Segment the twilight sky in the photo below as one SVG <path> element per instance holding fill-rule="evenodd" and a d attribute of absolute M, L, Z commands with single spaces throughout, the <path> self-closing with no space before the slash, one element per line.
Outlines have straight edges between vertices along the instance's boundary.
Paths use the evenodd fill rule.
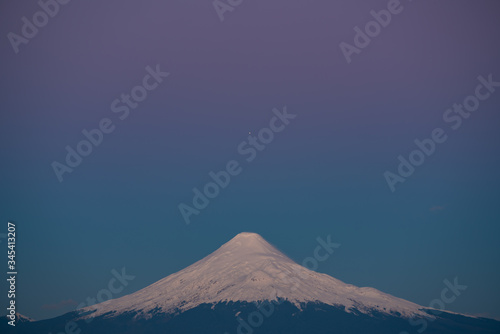
<path fill-rule="evenodd" d="M 6 233 L 8 219 L 17 222 L 18 311 L 39 320 L 67 312 L 108 285 L 112 270 L 124 268 L 136 278 L 116 297 L 136 291 L 199 260 L 241 231 L 255 231 L 299 263 L 313 254 L 317 237 L 330 237 L 342 246 L 317 270 L 358 286 L 369 286 L 425 306 L 440 296 L 444 278 L 469 286 L 447 310 L 500 318 L 500 245 L 498 241 L 500 217 L 500 87 L 483 87 L 478 92 L 487 96 L 456 130 L 442 118 L 446 111 L 476 92 L 480 76 L 500 83 L 500 4 L 493 0 L 402 1 L 389 23 L 347 62 L 339 45 L 344 42 L 354 46 L 355 29 L 375 19 L 370 12 L 385 9 L 394 1 L 304 0 L 247 1 L 225 13 L 221 22 L 211 0 L 145 0 L 69 1 L 15 53 L 8 33 L 22 35 L 23 16 L 32 22 L 34 14 L 41 10 L 38 2 L 6 0 L 0 4 L 0 69 L 0 146 L 1 152 L 0 233 Z M 223 170 L 231 159 L 239 162 L 242 171 L 186 225 L 178 207 L 180 203 L 193 206 L 193 187 L 200 189 L 211 180 L 209 173 Z M 110 119 L 114 130 L 60 182 L 51 164 L 55 161 L 65 165 L 66 145 L 74 149 L 84 137 L 81 131 L 97 129 L 102 119 Z M 385 171 L 397 173 L 400 155 L 407 159 L 417 147 L 413 140 L 430 138 L 435 128 L 442 128 L 446 137 L 404 183 L 397 183 L 393 193 L 384 178 Z M 266 127 L 284 106 L 294 117 L 250 163 L 237 151 L 240 144 Z M 147 98 L 130 108 L 119 99 L 132 92 L 147 92 Z M 133 89 L 156 67 L 170 76 L 146 79 L 151 90 Z M 122 111 L 114 112 L 111 105 L 117 99 Z M 0 248 L 6 253 L 6 243 L 0 234 Z M 7 291 L 6 281 L 2 280 L 0 290 Z M 1 292 L 3 306 L 8 298 Z"/>

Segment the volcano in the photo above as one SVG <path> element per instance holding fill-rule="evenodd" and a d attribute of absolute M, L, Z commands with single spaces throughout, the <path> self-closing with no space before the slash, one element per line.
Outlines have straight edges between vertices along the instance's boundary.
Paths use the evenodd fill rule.
<path fill-rule="evenodd" d="M 188 267 L 136 292 L 126 296 L 84 308 L 53 319 L 19 324 L 14 333 L 68 332 L 68 323 L 75 334 L 78 329 L 91 333 L 221 333 L 353 333 L 419 333 L 424 330 L 428 333 L 500 333 L 500 322 L 493 320 L 431 309 L 390 295 L 373 288 L 350 285 L 330 276 L 312 271 L 296 263 L 257 234 L 245 232 L 237 235 L 214 252 Z"/>

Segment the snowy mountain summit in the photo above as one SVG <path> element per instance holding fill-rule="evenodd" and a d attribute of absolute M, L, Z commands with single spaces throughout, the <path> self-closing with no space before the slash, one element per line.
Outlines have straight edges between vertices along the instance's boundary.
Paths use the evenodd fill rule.
<path fill-rule="evenodd" d="M 31 322 L 19 322 L 15 327 L 8 325 L 6 321 L 0 323 L 0 333 L 13 334 L 31 334 L 68 332 L 68 328 L 87 333 L 100 334 L 118 333 L 123 334 L 166 333 L 178 334 L 193 333 L 219 334 L 224 333 L 249 334 L 274 334 L 278 333 L 299 334 L 361 334 L 414 333 L 423 331 L 427 334 L 491 334 L 500 333 L 500 322 L 490 319 L 468 316 L 446 311 L 436 311 L 389 295 L 372 288 L 360 288 L 342 282 L 330 276 L 312 271 L 296 263 L 255 233 L 240 233 L 211 254 L 190 266 L 130 295 L 67 313 L 55 318 Z"/>
<path fill-rule="evenodd" d="M 252 302 L 285 300 L 300 308 L 307 303 L 321 303 L 342 308 L 349 313 L 361 313 L 368 314 L 376 312 L 407 317 L 428 315 L 422 311 L 423 307 L 405 300 L 397 298 L 372 288 L 361 288 L 345 283 L 330 276 L 312 271 L 296 263 L 266 241 L 259 234 L 245 232 L 239 234 L 212 253 L 201 260 L 182 270 L 166 277 L 143 289 L 124 297 L 88 307 L 80 310 L 89 316 L 113 317 L 124 314 L 135 314 L 135 318 L 149 318 L 159 313 L 178 313 L 192 309 L 202 304 L 214 304 L 232 302 Z"/>

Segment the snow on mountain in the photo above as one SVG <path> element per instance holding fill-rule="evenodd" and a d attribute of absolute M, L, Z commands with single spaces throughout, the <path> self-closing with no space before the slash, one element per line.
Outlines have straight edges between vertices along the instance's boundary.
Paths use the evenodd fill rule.
<path fill-rule="evenodd" d="M 36 321 L 35 320 L 29 317 L 23 315 L 17 312 L 15 314 L 16 319 L 16 323 L 32 322 Z M 4 318 L 8 318 L 7 319 L 9 322 L 11 320 L 10 316 L 5 315 Z"/>
<path fill-rule="evenodd" d="M 414 315 L 429 316 L 420 310 L 424 307 L 368 287 L 361 288 L 345 283 L 330 276 L 312 271 L 296 263 L 267 242 L 260 235 L 253 233 L 240 233 L 209 255 L 188 267 L 130 295 L 82 309 L 82 312 L 95 311 L 84 317 L 105 315 L 106 318 L 128 312 L 138 312 L 137 317 L 146 318 L 152 317 L 150 311 L 168 313 L 187 310 L 204 303 L 213 304 L 222 302 L 237 301 L 255 302 L 269 300 L 285 299 L 299 307 L 301 303 L 318 302 L 336 306 L 345 306 L 346 312 L 358 311 L 362 313 L 369 313 L 374 310 L 389 314 L 398 312 L 406 318 Z"/>
<path fill-rule="evenodd" d="M 16 317 L 18 321 L 23 322 L 31 322 L 35 321 L 35 320 L 29 317 L 28 317 L 16 312 Z"/>

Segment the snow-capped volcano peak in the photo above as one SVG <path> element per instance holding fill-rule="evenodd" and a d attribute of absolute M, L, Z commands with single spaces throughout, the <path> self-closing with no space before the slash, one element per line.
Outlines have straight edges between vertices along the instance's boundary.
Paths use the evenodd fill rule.
<path fill-rule="evenodd" d="M 242 245 L 249 246 L 259 246 L 267 248 L 266 247 L 270 244 L 262 238 L 259 234 L 251 232 L 242 232 L 238 234 L 225 244 L 222 246 L 229 245 L 230 245 L 234 243 L 241 243 Z"/>
<path fill-rule="evenodd" d="M 238 234 L 229 241 L 220 247 L 219 250 L 223 249 L 227 249 L 238 250 L 241 252 L 252 253 L 275 253 L 277 250 L 261 237 L 259 234 L 250 232 L 243 232 Z"/>
<path fill-rule="evenodd" d="M 229 242 L 240 239 L 255 240 L 261 240 L 265 242 L 266 242 L 259 234 L 252 232 L 242 232 L 238 234 L 233 238 Z"/>
<path fill-rule="evenodd" d="M 255 233 L 244 232 L 237 235 L 214 252 L 190 266 L 130 295 L 121 298 L 85 308 L 83 312 L 94 311 L 92 316 L 106 315 L 112 316 L 127 312 L 135 312 L 140 317 L 151 317 L 151 311 L 169 313 L 188 310 L 202 304 L 212 304 L 233 301 L 243 301 L 252 302 L 282 299 L 293 303 L 300 308 L 301 303 L 316 302 L 344 307 L 348 313 L 354 310 L 364 313 L 369 313 L 374 310 L 384 313 L 398 313 L 404 316 L 422 315 L 421 306 L 389 295 L 372 288 L 360 288 L 347 284 L 330 276 L 312 271 L 296 263 Z"/>
<path fill-rule="evenodd" d="M 220 256 L 224 257 L 224 261 L 231 260 L 239 262 L 244 259 L 246 261 L 261 261 L 265 258 L 272 258 L 279 259 L 283 261 L 293 261 L 270 244 L 257 233 L 243 232 L 237 235 L 229 241 L 221 246 L 218 250 L 206 257 L 205 259 L 212 258 L 216 260 L 221 260 Z"/>

